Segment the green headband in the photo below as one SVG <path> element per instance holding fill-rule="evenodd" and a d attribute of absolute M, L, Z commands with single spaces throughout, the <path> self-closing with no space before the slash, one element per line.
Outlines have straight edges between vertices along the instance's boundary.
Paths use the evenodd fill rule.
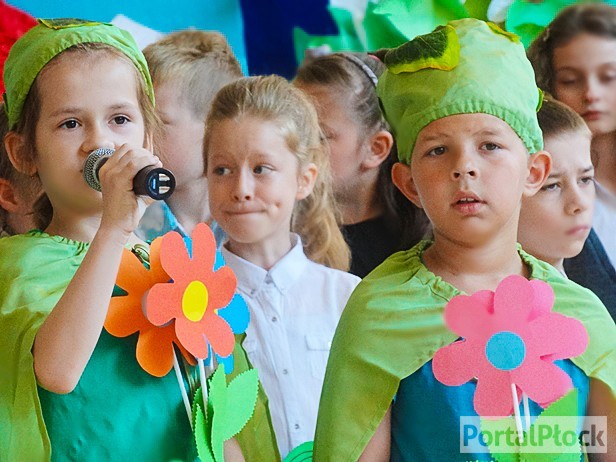
<path fill-rule="evenodd" d="M 9 126 L 12 130 L 20 119 L 22 113 L 24 102 L 36 77 L 50 60 L 72 46 L 83 43 L 102 43 L 118 49 L 132 61 L 144 79 L 146 91 L 153 103 L 154 95 L 151 79 L 146 61 L 133 38 L 129 33 L 110 24 L 73 19 L 39 19 L 38 24 L 21 37 L 12 47 L 4 67 L 4 82 L 6 89 L 4 96 L 5 108 L 9 121 Z"/>
<path fill-rule="evenodd" d="M 474 19 L 461 19 L 436 28 L 432 33 L 420 36 L 388 52 L 384 59 L 387 69 L 378 82 L 377 91 L 385 117 L 391 126 L 397 143 L 400 162 L 410 163 L 416 139 L 421 130 L 433 121 L 455 114 L 486 113 L 502 119 L 517 133 L 531 154 L 543 148 L 542 134 L 537 121 L 536 112 L 541 105 L 542 95 L 536 85 L 533 69 L 517 36 L 503 31 L 495 25 Z"/>

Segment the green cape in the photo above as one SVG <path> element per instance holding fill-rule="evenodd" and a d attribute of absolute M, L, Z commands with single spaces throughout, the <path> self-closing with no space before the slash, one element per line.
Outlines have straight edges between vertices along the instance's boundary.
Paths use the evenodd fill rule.
<path fill-rule="evenodd" d="M 34 461 L 49 460 L 51 451 L 50 443 L 42 413 L 33 366 L 32 347 L 36 333 L 67 287 L 87 252 L 88 244 L 79 243 L 57 236 L 50 236 L 39 231 L 33 231 L 26 234 L 0 239 L 0 342 L 0 427 L 0 461 L 30 460 Z M 236 437 L 248 461 L 280 461 L 266 398 L 261 386 L 253 417 Z M 238 335 L 234 353 L 235 369 L 227 381 L 251 367 L 244 351 L 239 344 L 244 337 Z"/>
<path fill-rule="evenodd" d="M 392 402 L 401 380 L 415 372 L 431 359 L 438 349 L 456 340 L 457 336 L 446 328 L 443 318 L 443 310 L 448 301 L 461 292 L 426 269 L 421 260 L 421 254 L 432 242 L 422 241 L 410 250 L 396 253 L 387 259 L 361 282 L 349 300 L 343 313 L 334 338 L 323 386 L 315 436 L 314 461 L 357 461 Z M 562 277 L 556 269 L 519 249 L 520 256 L 531 270 L 531 278 L 549 282 L 556 296 L 553 311 L 581 320 L 590 336 L 589 344 L 584 354 L 571 360 L 589 376 L 602 380 L 614 391 L 616 387 L 616 326 L 603 305 L 593 293 Z"/>

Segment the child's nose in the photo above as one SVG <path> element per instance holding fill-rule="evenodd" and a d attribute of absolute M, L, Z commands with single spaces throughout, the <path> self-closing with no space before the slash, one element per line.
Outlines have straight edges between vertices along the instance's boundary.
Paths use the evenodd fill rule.
<path fill-rule="evenodd" d="M 472 178 L 478 176 L 478 171 L 476 166 L 471 155 L 463 152 L 456 157 L 455 162 L 452 168 L 452 177 L 454 180 L 458 180 L 464 177 L 470 177 Z"/>
<path fill-rule="evenodd" d="M 601 86 L 599 81 L 595 78 L 588 78 L 586 82 L 585 89 L 584 97 L 587 103 L 591 103 L 599 99 L 601 90 Z"/>
<path fill-rule="evenodd" d="M 568 214 L 575 215 L 581 213 L 587 210 L 593 206 L 594 196 L 587 190 L 582 190 L 579 185 L 575 185 L 570 190 L 568 199 L 566 205 L 566 210 Z M 592 186 L 586 186 L 588 188 Z"/>
<path fill-rule="evenodd" d="M 244 172 L 240 172 L 237 176 L 234 186 L 233 195 L 234 200 L 239 201 L 246 201 L 251 199 L 253 195 L 252 181 L 250 176 Z"/>
<path fill-rule="evenodd" d="M 99 148 L 106 148 L 115 149 L 115 145 L 105 127 L 102 127 L 98 125 L 92 125 L 87 127 L 85 137 L 82 144 L 82 151 L 87 155 L 91 152 Z"/>

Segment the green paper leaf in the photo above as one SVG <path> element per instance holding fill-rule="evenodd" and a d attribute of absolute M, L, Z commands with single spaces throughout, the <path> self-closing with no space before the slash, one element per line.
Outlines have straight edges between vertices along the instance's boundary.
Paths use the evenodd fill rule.
<path fill-rule="evenodd" d="M 250 369 L 236 376 L 229 384 L 227 390 L 227 394 L 228 400 L 231 405 L 227 407 L 224 423 L 224 428 L 220 429 L 223 440 L 228 440 L 240 432 L 253 415 L 258 393 L 258 372 L 254 369 Z"/>
<path fill-rule="evenodd" d="M 381 0 L 374 10 L 374 14 L 378 14 L 386 16 L 393 26 L 408 40 L 410 40 L 419 35 L 426 34 L 432 31 L 439 25 L 444 25 L 448 22 L 455 19 L 461 19 L 469 16 L 466 10 L 459 0 Z"/>
<path fill-rule="evenodd" d="M 213 456 L 209 443 L 209 430 L 202 407 L 196 402 L 193 405 L 193 412 L 194 418 L 193 420 L 194 428 L 193 432 L 199 458 L 200 458 L 201 462 L 216 462 Z"/>
<path fill-rule="evenodd" d="M 353 21 L 353 17 L 351 12 L 345 9 L 333 7 L 327 7 L 330 13 L 339 30 L 339 35 L 333 36 L 312 36 L 308 34 L 300 28 L 293 28 L 293 34 L 295 51 L 297 63 L 300 64 L 304 58 L 304 53 L 306 49 L 327 45 L 334 51 L 352 51 L 357 52 L 366 51 L 364 46 L 359 38 Z"/>
<path fill-rule="evenodd" d="M 460 47 L 455 29 L 452 26 L 448 25 L 440 28 L 431 33 L 420 36 L 390 51 L 385 55 L 384 62 L 390 72 L 397 74 L 404 72 L 415 72 L 422 69 L 431 68 L 445 70 L 450 70 L 458 65 L 460 53 Z"/>
<path fill-rule="evenodd" d="M 366 46 L 367 50 L 377 50 L 383 48 L 394 48 L 408 41 L 408 38 L 397 29 L 392 23 L 387 15 L 375 13 L 378 4 L 373 2 L 368 2 L 367 10 L 362 23 L 365 32 Z"/>
<path fill-rule="evenodd" d="M 225 439 L 222 431 L 225 427 L 226 415 L 228 411 L 227 390 L 225 375 L 222 367 L 218 367 L 214 373 L 210 378 L 208 382 L 208 406 L 212 411 L 211 438 L 211 445 L 214 458 L 217 462 L 224 462 L 224 443 Z"/>
<path fill-rule="evenodd" d="M 488 8 L 492 0 L 466 0 L 464 6 L 468 12 L 469 16 L 478 19 L 486 21 L 488 20 L 487 16 Z"/>
<path fill-rule="evenodd" d="M 579 444 L 576 452 L 563 452 L 562 447 L 554 446 L 554 453 L 534 452 L 522 444 L 514 450 L 510 449 L 506 452 L 501 452 L 503 447 L 512 446 L 501 440 L 498 446 L 494 438 L 486 438 L 492 456 L 499 462 L 579 462 L 581 454 Z M 557 417 L 578 417 L 577 389 L 573 389 L 566 396 L 555 402 L 543 411 L 536 419 L 524 436 L 525 442 L 530 438 L 537 441 L 536 437 L 530 436 L 540 434 L 539 428 L 550 424 L 549 419 Z M 508 417 L 504 419 L 494 420 L 481 419 L 481 429 L 484 434 L 496 435 L 517 434 L 514 417 Z M 561 420 L 559 424 L 561 434 L 565 432 L 576 432 L 576 424 Z"/>
<path fill-rule="evenodd" d="M 536 3 L 525 0 L 515 0 L 508 9 L 505 25 L 507 30 L 520 36 L 522 42 L 526 48 L 554 18 L 560 10 L 570 5 L 578 2 L 574 0 L 546 0 Z"/>
<path fill-rule="evenodd" d="M 313 457 L 313 441 L 310 441 L 303 443 L 293 449 L 285 458 L 283 462 L 311 462 Z"/>

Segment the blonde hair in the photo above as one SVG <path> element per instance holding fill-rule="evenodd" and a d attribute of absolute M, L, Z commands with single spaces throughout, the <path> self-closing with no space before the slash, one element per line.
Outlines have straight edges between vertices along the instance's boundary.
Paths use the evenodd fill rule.
<path fill-rule="evenodd" d="M 217 123 L 248 116 L 276 123 L 288 147 L 297 157 L 300 169 L 313 162 L 317 167 L 318 174 L 312 193 L 304 199 L 296 202 L 291 223 L 291 230 L 301 236 L 307 256 L 312 260 L 329 267 L 347 271 L 350 263 L 350 251 L 339 228 L 339 214 L 334 203 L 328 154 L 318 121 L 316 111 L 305 95 L 282 77 L 272 75 L 243 78 L 223 87 L 214 100 L 206 122 L 206 133 L 204 147 L 204 161 L 207 170 L 207 161 L 210 135 Z"/>
<path fill-rule="evenodd" d="M 164 82 L 171 82 L 179 88 L 183 102 L 190 107 L 191 111 L 195 117 L 204 119 L 208 111 L 212 100 L 221 87 L 243 76 L 240 65 L 223 34 L 211 31 L 186 30 L 173 33 L 148 46 L 143 50 L 153 81 L 155 85 Z"/>
<path fill-rule="evenodd" d="M 109 45 L 101 43 L 79 43 L 65 50 L 49 61 L 35 79 L 24 101 L 22 113 L 13 131 L 21 136 L 25 142 L 20 153 L 22 165 L 31 164 L 36 159 L 36 149 L 35 145 L 36 129 L 40 115 L 41 97 L 38 86 L 38 82 L 40 77 L 48 67 L 69 55 L 78 54 L 87 57 L 103 54 L 121 60 L 130 65 L 137 83 L 137 97 L 140 111 L 143 117 L 145 130 L 144 140 L 151 139 L 156 146 L 155 134 L 159 131 L 160 121 L 155 111 L 153 102 L 148 95 L 144 80 L 132 61 L 121 51 Z M 53 212 L 52 204 L 46 194 L 42 194 L 34 205 L 34 216 L 41 229 L 46 228 L 51 220 Z"/>

